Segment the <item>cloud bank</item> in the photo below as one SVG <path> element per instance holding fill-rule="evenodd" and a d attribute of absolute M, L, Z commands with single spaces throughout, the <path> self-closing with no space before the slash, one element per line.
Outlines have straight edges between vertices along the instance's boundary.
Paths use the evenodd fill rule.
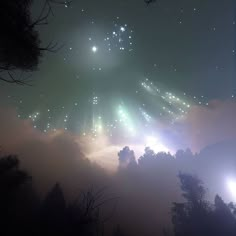
<path fill-rule="evenodd" d="M 163 126 L 163 132 L 169 129 L 169 133 L 172 133 L 172 139 L 178 138 L 177 142 L 184 143 L 195 151 L 203 150 L 190 159 L 189 154 L 183 159 L 169 159 L 160 157 L 154 162 L 147 159 L 142 164 L 137 162 L 137 151 L 135 160 L 135 153 L 130 152 L 127 156 L 122 157 L 117 155 L 123 144 L 112 144 L 104 136 L 95 143 L 90 143 L 87 138 L 79 137 L 68 132 L 60 131 L 46 134 L 34 128 L 29 120 L 20 120 L 13 109 L 0 107 L 0 136 L 1 152 L 14 154 L 18 155 L 23 168 L 29 171 L 40 193 L 45 193 L 56 182 L 60 182 L 68 197 L 74 197 L 79 191 L 92 187 L 96 188 L 107 187 L 108 191 L 119 197 L 118 206 L 111 222 L 119 222 L 127 233 L 151 235 L 162 231 L 162 226 L 170 224 L 170 210 L 172 201 L 181 201 L 181 195 L 177 175 L 181 171 L 198 175 L 205 183 L 209 190 L 209 199 L 217 193 L 221 194 L 227 200 L 233 200 L 227 188 L 226 182 L 227 178 L 236 178 L 236 163 L 235 159 L 236 151 L 236 129 L 234 125 L 236 118 L 236 103 L 231 101 L 211 101 L 208 107 L 194 106 L 184 121 L 169 128 Z"/>

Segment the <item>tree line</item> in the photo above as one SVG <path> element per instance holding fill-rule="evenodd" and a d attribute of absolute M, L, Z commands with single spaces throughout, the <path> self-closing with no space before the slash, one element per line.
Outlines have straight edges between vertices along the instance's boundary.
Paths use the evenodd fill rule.
<path fill-rule="evenodd" d="M 15 156 L 3 156 L 0 159 L 0 225 L 0 235 L 12 235 L 16 234 L 25 235 L 82 235 L 87 236 L 104 235 L 104 219 L 102 219 L 101 210 L 103 204 L 106 204 L 106 197 L 102 189 L 97 191 L 90 190 L 80 193 L 78 197 L 73 201 L 67 202 L 59 183 L 55 183 L 44 199 L 40 199 L 33 187 L 32 178 L 28 173 L 19 167 L 19 159 Z M 171 209 L 171 217 L 173 226 L 173 230 L 163 231 L 163 235 L 186 236 L 232 236 L 236 234 L 236 205 L 233 203 L 226 204 L 220 196 L 216 195 L 213 203 L 206 200 L 206 190 L 202 182 L 198 177 L 188 174 L 180 172 L 178 176 L 183 199 L 183 202 L 173 202 Z M 114 228 L 113 235 L 119 236 L 126 235 L 119 226 Z M 119 154 L 119 160 L 125 152 L 129 151 L 131 158 L 133 153 L 126 146 Z M 144 155 L 141 159 L 143 161 L 151 156 Z"/>

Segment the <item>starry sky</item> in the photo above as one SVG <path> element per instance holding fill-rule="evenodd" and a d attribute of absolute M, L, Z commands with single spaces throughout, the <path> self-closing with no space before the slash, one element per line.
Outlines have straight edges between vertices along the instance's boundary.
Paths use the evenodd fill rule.
<path fill-rule="evenodd" d="M 0 88 L 1 102 L 15 108 L 20 119 L 30 119 L 34 128 L 46 133 L 63 129 L 79 135 L 89 135 L 93 140 L 105 135 L 116 142 L 124 138 L 140 141 L 140 136 L 147 136 L 148 140 L 140 142 L 155 144 L 155 133 L 159 132 L 163 124 L 171 126 L 184 119 L 193 106 L 207 107 L 212 100 L 233 100 L 236 95 L 236 71 L 235 67 L 236 49 L 236 19 L 235 15 L 236 5 L 233 0 L 222 1 L 208 0 L 204 1 L 190 0 L 159 0 L 148 6 L 141 0 L 120 0 L 114 1 L 74 0 L 72 4 L 53 7 L 54 16 L 50 16 L 48 25 L 38 27 L 43 46 L 52 41 L 64 46 L 56 53 L 45 53 L 36 72 L 31 73 L 32 85 L 22 87 L 2 84 Z M 42 1 L 35 0 L 32 10 L 32 16 L 36 19 L 42 6 Z M 163 139 L 174 139 L 176 131 L 167 134 L 162 130 Z"/>

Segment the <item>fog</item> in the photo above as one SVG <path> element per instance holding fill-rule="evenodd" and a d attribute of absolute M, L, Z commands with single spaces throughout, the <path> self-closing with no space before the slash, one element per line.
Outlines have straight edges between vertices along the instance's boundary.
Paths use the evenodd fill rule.
<path fill-rule="evenodd" d="M 0 130 L 1 155 L 9 153 L 17 155 L 21 162 L 21 167 L 26 170 L 32 175 L 34 185 L 42 197 L 56 182 L 60 183 L 68 199 L 72 199 L 81 191 L 91 188 L 96 189 L 105 188 L 104 194 L 115 196 L 119 199 L 109 204 L 104 208 L 111 209 L 115 206 L 115 212 L 108 223 L 117 222 L 128 232 L 150 235 L 163 230 L 163 226 L 171 226 L 170 210 L 173 202 L 181 201 L 181 194 L 177 176 L 180 171 L 198 176 L 202 179 L 207 189 L 207 198 L 211 201 L 218 192 L 226 202 L 233 201 L 236 197 L 229 188 L 228 181 L 236 181 L 235 169 L 236 165 L 236 144 L 234 123 L 236 116 L 236 103 L 215 101 L 206 108 L 194 107 L 185 121 L 184 133 L 183 138 L 189 137 L 192 150 L 198 150 L 194 154 L 189 150 L 171 155 L 160 153 L 155 160 L 151 158 L 146 149 L 146 155 L 139 157 L 128 148 L 118 156 L 118 151 L 124 147 L 110 144 L 105 140 L 101 140 L 97 145 L 97 153 L 95 144 L 92 149 L 86 139 L 64 131 L 59 131 L 45 134 L 33 128 L 29 120 L 18 119 L 15 110 L 1 107 Z"/>

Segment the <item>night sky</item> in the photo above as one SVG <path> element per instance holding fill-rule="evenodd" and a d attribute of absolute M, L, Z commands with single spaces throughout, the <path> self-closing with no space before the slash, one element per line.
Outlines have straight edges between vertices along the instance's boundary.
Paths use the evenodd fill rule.
<path fill-rule="evenodd" d="M 30 78 L 30 85 L 21 86 L 0 81 L 0 155 L 13 154 L 19 158 L 22 169 L 28 171 L 38 192 L 43 195 L 50 190 L 55 183 L 60 183 L 67 199 L 73 199 L 81 190 L 107 188 L 108 198 L 112 195 L 119 197 L 119 204 L 114 215 L 114 225 L 120 224 L 127 231 L 127 235 L 162 235 L 164 226 L 171 226 L 171 203 L 184 201 L 177 175 L 181 172 L 200 177 L 207 189 L 206 199 L 212 202 L 217 193 L 227 202 L 235 201 L 236 197 L 236 18 L 236 0 L 158 0 L 148 5 L 142 0 L 73 0 L 71 4 L 53 4 L 53 13 L 49 16 L 47 25 L 37 26 L 42 47 L 46 47 L 50 42 L 57 43 L 59 50 L 55 53 L 45 52 L 40 59 L 40 63 L 36 71 L 22 73 L 22 78 Z M 45 1 L 35 0 L 32 7 L 33 20 L 37 19 Z"/>
<path fill-rule="evenodd" d="M 173 147 L 180 143 L 175 128 L 169 128 L 183 121 L 193 106 L 207 107 L 212 100 L 233 100 L 236 95 L 235 64 L 236 51 L 235 38 L 236 21 L 235 16 L 235 4 L 233 0 L 222 1 L 208 0 L 204 1 L 190 0 L 183 1 L 159 0 L 148 6 L 141 0 L 122 0 L 114 1 L 102 0 L 98 2 L 93 0 L 80 0 L 68 5 L 53 7 L 54 16 L 50 16 L 48 25 L 38 27 L 43 46 L 52 41 L 64 46 L 56 53 L 45 53 L 37 72 L 31 73 L 32 87 L 26 86 L 22 87 L 2 84 L 0 88 L 3 103 L 15 108 L 20 119 L 30 119 L 34 128 L 46 133 L 64 129 L 81 136 L 88 136 L 93 140 L 106 136 L 114 142 L 119 143 L 124 140 L 141 143 L 145 146 L 150 143 L 155 144 L 157 134 L 170 142 Z M 34 3 L 32 11 L 35 19 L 38 15 L 43 4 L 39 0 Z M 161 149 L 172 149 L 163 145 Z"/>

